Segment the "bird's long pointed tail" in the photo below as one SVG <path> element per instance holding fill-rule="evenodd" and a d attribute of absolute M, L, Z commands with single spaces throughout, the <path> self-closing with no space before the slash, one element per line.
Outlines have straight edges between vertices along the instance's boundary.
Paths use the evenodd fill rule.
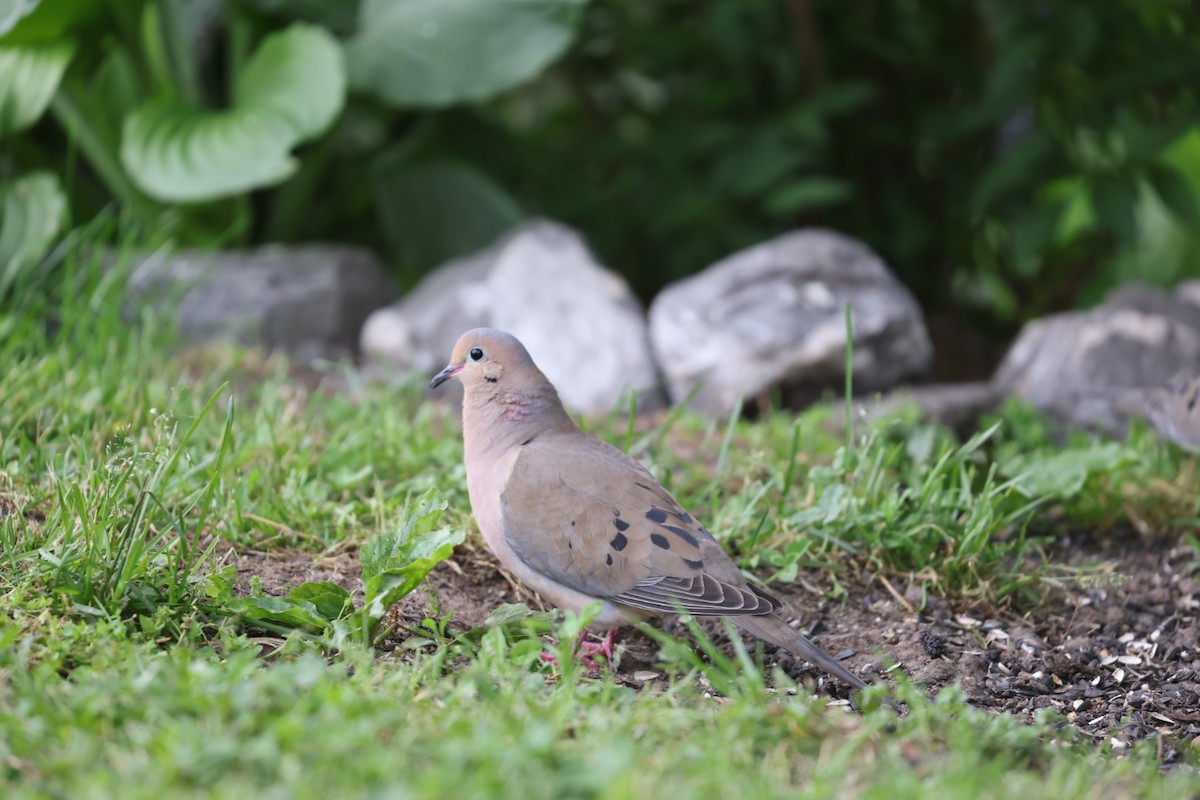
<path fill-rule="evenodd" d="M 805 637 L 794 630 L 780 617 L 774 614 L 758 616 L 747 615 L 730 617 L 734 622 L 743 629 L 764 640 L 783 648 L 815 665 L 851 686 L 856 691 L 866 688 L 869 684 L 851 672 L 844 666 Z M 898 713 L 903 713 L 903 708 L 895 699 L 888 697 L 884 701 Z"/>
<path fill-rule="evenodd" d="M 794 630 L 780 617 L 772 614 L 759 616 L 744 615 L 731 618 L 737 625 L 756 636 L 780 647 L 808 661 L 857 690 L 865 689 L 868 684 L 806 638 Z"/>

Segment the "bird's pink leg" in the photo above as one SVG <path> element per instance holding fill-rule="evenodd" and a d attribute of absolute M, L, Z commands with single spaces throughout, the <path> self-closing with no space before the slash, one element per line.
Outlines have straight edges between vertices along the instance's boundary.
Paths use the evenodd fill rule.
<path fill-rule="evenodd" d="M 590 670 L 599 672 L 601 667 L 591 656 L 600 655 L 605 657 L 607 665 L 611 668 L 615 656 L 614 649 L 617 632 L 616 628 L 608 630 L 600 643 L 585 641 L 586 631 L 580 634 L 577 646 L 582 664 Z M 557 667 L 557 658 L 548 651 L 543 651 L 540 656 L 541 660 Z"/>
<path fill-rule="evenodd" d="M 599 670 L 599 665 L 591 658 L 596 655 L 604 656 L 606 665 L 611 669 L 614 661 L 614 646 L 618 630 L 614 628 L 608 631 L 599 643 L 580 640 L 579 649 L 583 664 L 590 669 Z"/>

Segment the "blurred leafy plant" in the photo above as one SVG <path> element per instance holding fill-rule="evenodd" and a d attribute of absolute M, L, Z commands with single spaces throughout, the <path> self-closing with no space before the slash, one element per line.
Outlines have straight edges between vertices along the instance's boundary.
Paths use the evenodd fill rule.
<path fill-rule="evenodd" d="M 664 282 L 693 272 L 732 251 L 799 225 L 828 225 L 862 238 L 883 254 L 929 309 L 960 308 L 965 323 L 1010 326 L 1048 309 L 1093 301 L 1116 281 L 1136 276 L 1162 284 L 1199 271 L 1200 120 L 1192 77 L 1200 72 L 1200 28 L 1186 0 L 1024 3 L 1001 0 L 925 4 L 894 0 L 862 0 L 852 12 L 833 0 L 750 3 L 715 0 L 700 11 L 691 3 L 595 0 L 587 10 L 578 47 L 536 84 L 494 106 L 493 118 L 510 130 L 519 154 L 505 180 L 550 213 L 585 229 L 607 261 L 626 273 L 648 295 Z"/>
<path fill-rule="evenodd" d="M 381 245 L 403 241 L 402 257 L 425 265 L 482 246 L 521 217 L 518 204 L 476 167 L 441 152 L 422 121 L 436 109 L 485 98 L 518 85 L 539 72 L 572 42 L 583 0 L 330 0 L 121 0 L 24 0 L 0 4 L 0 135 L 22 133 L 0 158 L 0 177 L 32 164 L 68 180 L 73 212 L 85 219 L 114 200 L 145 227 L 190 245 L 316 238 L 350 239 Z M 17 258 L 46 238 L 48 203 L 41 201 L 37 220 L 6 212 L 0 232 L 0 257 Z M 0 184 L 0 208 L 7 196 L 30 186 Z M 453 237 L 444 233 L 462 218 L 475 221 Z"/>
<path fill-rule="evenodd" d="M 7 292 L 21 272 L 44 255 L 54 237 L 60 230 L 65 218 L 66 196 L 58 179 L 51 171 L 37 170 L 25 173 L 8 170 L 0 173 L 0 296 Z M 29 128 L 44 111 L 73 53 L 73 46 L 67 42 L 17 50 L 0 47 L 0 142 Z M 23 1 L 0 4 L 0 32 L 11 26 L 31 8 Z"/>

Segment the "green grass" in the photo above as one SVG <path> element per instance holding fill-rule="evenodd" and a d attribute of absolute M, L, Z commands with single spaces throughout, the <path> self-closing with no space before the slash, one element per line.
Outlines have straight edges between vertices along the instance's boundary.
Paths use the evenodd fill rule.
<path fill-rule="evenodd" d="M 73 247 L 53 284 L 29 275 L 0 309 L 0 649 L 0 797 L 409 797 L 705 797 L 726 795 L 776 797 L 998 797 L 1191 796 L 1200 786 L 1186 767 L 1160 772 L 1151 742 L 1126 751 L 1081 740 L 1051 715 L 1032 725 L 974 710 L 952 689 L 927 704 L 901 685 L 913 711 L 900 721 L 886 708 L 855 716 L 809 699 L 781 674 L 764 676 L 750 656 L 698 658 L 689 643 L 660 639 L 669 688 L 637 690 L 582 675 L 564 652 L 564 672 L 551 677 L 537 665 L 544 625 L 502 624 L 456 639 L 431 634 L 388 654 L 369 647 L 377 617 L 345 607 L 341 595 L 312 586 L 285 600 L 237 597 L 211 555 L 218 538 L 255 549 L 321 553 L 331 547 L 361 547 L 368 599 L 408 590 L 422 560 L 471 527 L 459 437 L 453 421 L 421 399 L 420 383 L 334 392 L 304 388 L 285 361 L 231 348 L 180 349 L 165 320 L 145 311 L 132 323 L 121 316 L 120 273 L 105 274 L 82 254 L 102 232 L 89 232 Z M 827 409 L 716 425 L 683 413 L 646 432 L 622 415 L 591 421 L 591 429 L 642 457 L 750 570 L 764 578 L 787 579 L 801 569 L 824 569 L 835 579 L 857 569 L 920 577 L 927 589 L 972 604 L 1031 604 L 1065 573 L 1038 553 L 1063 528 L 1146 525 L 1183 539 L 1194 535 L 1198 501 L 1186 485 L 1193 462 L 1139 430 L 1125 443 L 1052 442 L 1040 419 L 1015 406 L 968 443 L 904 414 L 845 434 Z M 283 648 L 264 648 L 256 630 L 284 632 Z M 557 630 L 564 641 L 585 618 L 570 618 Z"/>
<path fill-rule="evenodd" d="M 11 676 L 1 697 L 8 712 L 0 723 L 8 778 L 0 781 L 6 797 L 36 796 L 40 790 L 59 796 L 242 796 L 266 792 L 272 796 L 588 797 L 839 796 L 1051 796 L 1087 798 L 1102 785 L 1109 793 L 1170 797 L 1188 796 L 1186 777 L 1157 775 L 1149 747 L 1119 760 L 1058 730 L 1049 722 L 1032 726 L 973 710 L 952 690 L 900 722 L 885 711 L 859 718 L 754 686 L 723 702 L 702 695 L 687 678 L 662 692 L 639 692 L 604 681 L 545 681 L 497 635 L 487 636 L 465 666 L 450 666 L 455 647 L 402 660 L 378 660 L 358 650 L 331 663 L 319 654 L 296 652 L 267 667 L 247 640 L 224 635 L 211 647 L 185 644 L 162 646 L 130 640 L 118 626 L 106 625 L 89 649 L 89 662 L 70 666 L 71 679 L 61 678 L 62 665 L 51 658 L 15 657 L 4 664 Z M 59 623 L 60 636 L 79 623 Z"/>

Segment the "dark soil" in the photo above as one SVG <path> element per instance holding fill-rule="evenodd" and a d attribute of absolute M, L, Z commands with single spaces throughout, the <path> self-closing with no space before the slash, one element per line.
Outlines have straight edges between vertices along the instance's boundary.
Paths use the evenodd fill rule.
<path fill-rule="evenodd" d="M 802 575 L 794 586 L 772 586 L 800 621 L 797 627 L 859 674 L 875 678 L 890 663 L 933 696 L 944 686 L 957 682 L 975 706 L 1031 719 L 1039 708 L 1054 708 L 1086 735 L 1099 740 L 1111 736 L 1118 749 L 1150 736 L 1156 739 L 1164 762 L 1177 758 L 1176 745 L 1200 737 L 1200 568 L 1191 549 L 1124 535 L 1073 543 L 1060 560 L 1078 566 L 1110 563 L 1112 580 L 1099 585 L 1056 588 L 1039 608 L 1020 615 L 1000 612 L 993 618 L 957 610 L 953 602 L 932 598 L 920 610 L 918 590 L 881 579 L 842 580 L 849 598 L 830 601 L 822 595 L 821 574 Z M 425 590 L 410 595 L 395 610 L 400 621 L 415 625 L 428 612 L 431 593 L 442 611 L 454 610 L 449 629 L 461 631 L 481 624 L 498 605 L 521 601 L 538 608 L 538 599 L 511 582 L 484 548 L 467 545 L 430 575 Z M 347 552 L 319 557 L 304 553 L 229 551 L 223 557 L 237 568 L 241 590 L 248 589 L 250 576 L 260 575 L 265 591 L 281 593 L 303 581 L 329 580 L 359 591 L 357 553 Z M 656 645 L 630 628 L 623 634 L 616 678 L 634 686 L 655 678 Z M 777 664 L 794 678 L 817 684 L 823 692 L 846 698 L 846 688 L 768 644 L 764 651 L 768 667 Z M 728 649 L 722 627 L 710 627 L 715 639 Z"/>

